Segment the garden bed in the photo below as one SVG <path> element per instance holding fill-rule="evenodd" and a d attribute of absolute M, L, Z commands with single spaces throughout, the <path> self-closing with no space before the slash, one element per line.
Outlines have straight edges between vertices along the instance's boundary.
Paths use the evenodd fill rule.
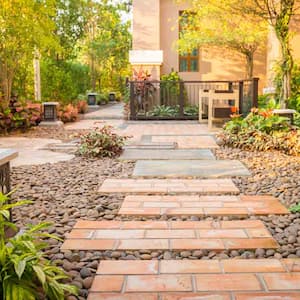
<path fill-rule="evenodd" d="M 101 196 L 96 192 L 99 186 L 106 178 L 127 178 L 131 176 L 134 164 L 130 162 L 120 162 L 110 158 L 102 159 L 88 159 L 77 157 L 70 161 L 44 165 L 13 168 L 12 173 L 13 186 L 19 186 L 14 198 L 32 199 L 34 204 L 14 211 L 14 218 L 20 227 L 29 222 L 49 221 L 56 224 L 48 231 L 57 235 L 63 239 L 79 219 L 94 220 L 143 220 L 155 218 L 135 217 L 122 217 L 117 215 L 124 196 L 120 195 Z M 144 251 L 68 251 L 64 253 L 60 252 L 61 241 L 51 240 L 48 252 L 49 257 L 71 275 L 72 283 L 80 288 L 81 299 L 86 299 L 87 294 L 100 259 L 120 259 L 124 260 L 135 259 L 182 259 L 186 258 L 199 259 L 231 258 L 235 257 L 248 258 L 277 257 L 300 257 L 300 213 L 296 213 L 286 216 L 273 216 L 259 217 L 266 225 L 280 244 L 279 249 L 275 250 L 258 249 L 254 251 L 224 251 L 220 253 L 213 251 Z M 252 172 L 251 177 L 235 177 L 234 181 L 243 193 L 252 194 L 270 194 L 279 198 L 281 202 L 288 206 L 296 204 L 300 197 L 300 158 L 288 156 L 278 152 L 250 152 L 223 147 L 214 151 L 218 159 L 237 159 L 244 163 Z M 192 217 L 174 218 L 182 220 L 200 220 L 200 217 L 190 216 Z M 208 219 L 237 219 L 232 217 L 213 218 L 209 217 Z M 164 216 L 155 219 L 166 219 Z M 75 299 L 70 296 L 70 300 Z"/>

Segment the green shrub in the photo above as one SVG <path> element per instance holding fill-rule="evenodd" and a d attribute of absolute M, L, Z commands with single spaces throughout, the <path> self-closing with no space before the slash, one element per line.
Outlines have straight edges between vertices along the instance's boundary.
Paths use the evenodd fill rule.
<path fill-rule="evenodd" d="M 291 87 L 291 96 L 288 101 L 288 107 L 292 109 L 294 109 L 300 112 L 300 66 L 299 62 L 295 64 L 294 65 L 292 70 Z M 282 75 L 281 71 L 282 72 L 280 68 L 276 68 L 276 74 L 275 81 L 277 97 L 278 99 L 279 90 L 280 92 L 282 82 L 281 81 Z"/>
<path fill-rule="evenodd" d="M 179 111 L 179 107 L 177 106 L 172 106 L 159 105 L 161 106 L 157 106 L 153 107 L 152 112 L 151 110 L 148 114 L 151 116 L 168 117 L 170 117 L 178 115 Z"/>
<path fill-rule="evenodd" d="M 261 109 L 273 109 L 280 108 L 280 106 L 277 102 L 274 95 L 272 94 L 265 94 L 263 95 L 259 95 L 258 98 L 258 107 Z"/>
<path fill-rule="evenodd" d="M 47 58 L 41 59 L 41 82 L 43 94 L 43 100 L 50 101 L 59 101 L 60 103 L 65 105 L 73 102 L 77 98 L 79 94 L 85 94 L 90 85 L 89 67 L 76 62 L 68 61 L 55 60 Z"/>
<path fill-rule="evenodd" d="M 130 88 L 129 86 L 124 90 L 123 101 L 125 103 L 129 103 L 130 101 Z"/>
<path fill-rule="evenodd" d="M 272 113 L 272 111 L 267 111 L 255 109 L 252 109 L 251 113 L 244 119 L 239 115 L 232 116 L 232 120 L 226 123 L 223 131 L 219 136 L 225 145 L 252 151 L 257 150 L 261 151 L 272 150 L 278 150 L 290 155 L 300 155 L 300 131 L 290 126 L 287 118 L 281 117 Z"/>
<path fill-rule="evenodd" d="M 178 104 L 178 97 L 180 93 L 180 84 L 179 84 L 182 80 L 178 73 L 179 72 L 172 71 L 168 74 L 165 74 L 161 76 L 160 89 L 160 100 L 163 105 L 166 98 L 167 99 L 167 103 L 175 105 Z M 188 100 L 187 92 L 185 88 L 184 87 L 183 93 L 184 99 L 184 103 L 187 104 Z"/>
<path fill-rule="evenodd" d="M 103 104 L 107 104 L 109 101 L 109 93 L 99 93 L 101 94 L 97 94 L 96 99 L 97 104 L 99 105 Z"/>
<path fill-rule="evenodd" d="M 300 127 L 300 114 L 298 111 L 294 116 L 294 124 L 295 126 Z"/>
<path fill-rule="evenodd" d="M 184 109 L 184 115 L 189 116 L 197 116 L 199 113 L 199 106 L 195 105 L 187 105 L 189 106 L 185 106 Z"/>
<path fill-rule="evenodd" d="M 76 294 L 78 290 L 74 287 L 61 282 L 69 277 L 57 266 L 51 265 L 50 261 L 46 259 L 42 251 L 49 245 L 41 240 L 45 238 L 57 238 L 53 236 L 42 232 L 50 225 L 47 223 L 42 223 L 34 226 L 30 225 L 23 232 L 18 234 L 14 237 L 10 238 L 6 237 L 6 228 L 13 228 L 16 232 L 16 226 L 12 223 L 8 221 L 10 218 L 10 209 L 26 204 L 30 204 L 30 201 L 20 201 L 13 204 L 9 204 L 9 195 L 4 195 L 0 192 L 0 299 L 7 300 L 38 300 L 42 299 L 57 300 L 61 300 L 65 299 L 66 293 Z"/>
<path fill-rule="evenodd" d="M 122 153 L 123 147 L 126 140 L 130 137 L 126 136 L 120 136 L 113 132 L 113 128 L 110 126 L 105 126 L 101 129 L 97 128 L 86 134 L 80 136 L 80 143 L 77 152 L 78 155 L 89 157 L 114 157 Z"/>

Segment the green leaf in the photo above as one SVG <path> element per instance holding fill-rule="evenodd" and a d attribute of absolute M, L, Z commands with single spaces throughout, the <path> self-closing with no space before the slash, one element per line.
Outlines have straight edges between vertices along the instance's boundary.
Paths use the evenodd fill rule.
<path fill-rule="evenodd" d="M 36 265 L 37 266 L 33 266 L 33 268 L 39 280 L 42 283 L 43 287 L 46 281 L 46 276 L 43 270 L 40 266 Z"/>
<path fill-rule="evenodd" d="M 7 210 L 0 210 L 0 214 L 6 219 L 9 220 L 10 216 L 10 212 Z"/>
<path fill-rule="evenodd" d="M 15 270 L 17 275 L 20 280 L 22 276 L 26 266 L 26 261 L 22 260 L 18 261 L 14 264 L 14 266 Z"/>

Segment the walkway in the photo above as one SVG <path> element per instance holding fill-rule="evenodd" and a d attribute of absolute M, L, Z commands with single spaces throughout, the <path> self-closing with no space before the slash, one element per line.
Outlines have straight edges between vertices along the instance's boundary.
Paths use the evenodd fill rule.
<path fill-rule="evenodd" d="M 89 294 L 88 300 L 104 299 L 109 300 L 249 300 L 300 300 L 300 259 L 226 260 L 196 260 L 190 256 L 191 251 L 209 250 L 218 252 L 226 250 L 275 249 L 278 245 L 262 221 L 247 219 L 251 215 L 288 214 L 288 210 L 275 197 L 242 195 L 232 180 L 232 176 L 249 176 L 249 171 L 238 161 L 219 161 L 214 156 L 212 150 L 218 147 L 213 138 L 206 130 L 205 126 L 189 122 L 183 123 L 133 123 L 129 122 L 119 129 L 122 133 L 134 136 L 120 159 L 137 161 L 132 178 L 106 179 L 99 188 L 99 195 L 123 196 L 124 200 L 119 212 L 119 217 L 124 217 L 124 221 L 78 221 L 62 246 L 61 250 L 130 251 L 155 251 L 166 250 L 172 252 L 185 251 L 187 260 L 115 261 L 101 261 Z M 210 218 L 199 221 L 188 221 L 183 218 L 192 216 Z M 220 221 L 219 216 L 228 216 L 229 221 Z M 136 221 L 130 217 L 145 218 L 145 221 Z M 155 220 L 161 216 L 165 216 L 167 220 Z M 230 220 L 233 216 L 244 220 Z"/>
<path fill-rule="evenodd" d="M 73 155 L 60 152 L 55 152 L 47 150 L 49 144 L 62 144 L 62 141 L 58 140 L 50 139 L 35 138 L 15 137 L 0 137 L 0 148 L 5 148 L 12 149 L 18 152 L 18 157 L 12 161 L 11 160 L 11 165 L 15 167 L 19 166 L 28 165 L 36 165 L 48 163 L 53 163 L 70 160 L 75 157 Z"/>

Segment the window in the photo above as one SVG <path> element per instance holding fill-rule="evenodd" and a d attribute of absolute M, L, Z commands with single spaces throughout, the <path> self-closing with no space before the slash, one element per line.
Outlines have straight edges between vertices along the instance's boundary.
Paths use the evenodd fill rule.
<path fill-rule="evenodd" d="M 186 53 L 179 56 L 179 72 L 198 72 L 199 68 L 199 53 L 198 49 L 194 49 L 191 53 Z"/>
<path fill-rule="evenodd" d="M 195 49 L 189 53 L 184 53 L 179 55 L 179 72 L 198 72 L 199 70 L 199 49 Z M 179 31 L 179 39 L 184 30 L 184 26 L 188 21 L 188 15 L 186 12 L 182 11 L 180 12 Z"/>

